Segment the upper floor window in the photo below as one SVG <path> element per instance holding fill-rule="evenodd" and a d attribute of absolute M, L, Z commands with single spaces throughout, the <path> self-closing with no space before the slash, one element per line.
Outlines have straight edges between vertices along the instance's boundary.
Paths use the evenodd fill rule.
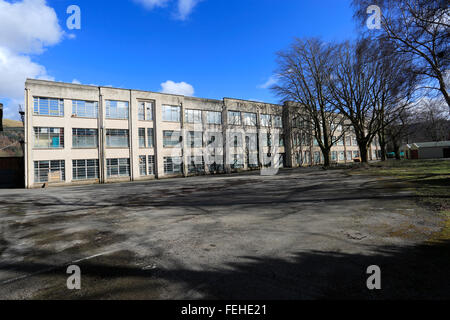
<path fill-rule="evenodd" d="M 97 129 L 81 129 L 73 128 L 72 131 L 72 147 L 75 148 L 97 148 L 98 144 L 98 133 Z"/>
<path fill-rule="evenodd" d="M 109 119 L 124 119 L 124 120 L 128 119 L 129 115 L 129 103 L 125 101 L 106 100 L 106 118 Z"/>
<path fill-rule="evenodd" d="M 220 125 L 222 122 L 222 113 L 220 112 L 208 111 L 207 114 L 207 123 L 210 124 L 216 124 Z"/>
<path fill-rule="evenodd" d="M 274 127 L 278 128 L 282 128 L 283 127 L 282 122 L 282 117 L 280 116 L 274 116 Z"/>
<path fill-rule="evenodd" d="M 118 148 L 125 148 L 129 147 L 129 133 L 127 129 L 107 129 L 106 132 L 106 145 L 107 147 Z"/>
<path fill-rule="evenodd" d="M 228 111 L 228 124 L 233 125 L 241 125 L 241 113 L 237 111 Z"/>
<path fill-rule="evenodd" d="M 50 128 L 34 127 L 34 148 L 51 149 L 64 148 L 64 128 Z"/>
<path fill-rule="evenodd" d="M 181 145 L 181 132 L 179 131 L 163 131 L 163 146 L 166 147 L 180 147 Z"/>
<path fill-rule="evenodd" d="M 138 107 L 138 120 L 143 121 L 149 121 L 153 120 L 153 114 L 154 106 L 154 102 L 139 102 Z"/>
<path fill-rule="evenodd" d="M 202 123 L 202 114 L 201 110 L 197 110 L 187 109 L 185 111 L 185 119 L 186 123 Z"/>
<path fill-rule="evenodd" d="M 164 105 L 162 106 L 163 110 L 163 121 L 172 122 L 180 122 L 180 107 L 178 106 L 174 106 Z"/>
<path fill-rule="evenodd" d="M 272 126 L 271 125 L 271 115 L 267 114 L 261 114 L 260 118 L 261 120 L 260 119 L 261 123 L 261 126 L 268 127 Z"/>
<path fill-rule="evenodd" d="M 243 115 L 244 121 L 244 125 L 249 126 L 256 126 L 257 121 L 257 117 L 255 113 L 244 113 Z"/>
<path fill-rule="evenodd" d="M 60 116 L 60 117 L 64 116 L 64 100 L 62 99 L 54 99 L 48 98 L 34 97 L 34 114 L 37 115 L 56 116 Z"/>
<path fill-rule="evenodd" d="M 204 133 L 200 132 L 189 131 L 187 135 L 187 146 L 191 148 L 201 148 L 203 144 L 203 134 Z"/>
<path fill-rule="evenodd" d="M 98 102 L 93 102 L 77 100 L 72 100 L 72 115 L 77 117 L 88 118 L 98 118 Z"/>

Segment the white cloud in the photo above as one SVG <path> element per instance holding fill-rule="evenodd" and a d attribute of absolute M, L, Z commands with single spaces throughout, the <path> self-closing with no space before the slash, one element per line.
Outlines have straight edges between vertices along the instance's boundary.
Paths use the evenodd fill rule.
<path fill-rule="evenodd" d="M 186 20 L 193 10 L 197 4 L 204 0 L 177 0 L 177 8 L 175 13 L 175 17 L 180 20 Z M 140 4 L 146 8 L 146 9 L 151 10 L 157 7 L 165 7 L 173 0 L 134 0 L 135 2 Z"/>
<path fill-rule="evenodd" d="M 72 84 L 80 84 L 82 83 L 78 80 L 77 79 L 73 79 L 72 82 Z"/>
<path fill-rule="evenodd" d="M 267 89 L 276 84 L 278 81 L 277 77 L 273 76 L 271 76 L 264 84 L 256 86 L 259 88 L 262 89 Z"/>
<path fill-rule="evenodd" d="M 16 54 L 5 48 L 0 46 L 0 97 L 4 97 L 12 99 L 23 99 L 24 93 L 24 85 L 26 78 L 33 78 L 51 80 L 54 79 L 47 74 L 45 67 L 31 61 L 30 57 L 24 55 Z"/>
<path fill-rule="evenodd" d="M 161 84 L 162 89 L 161 92 L 164 93 L 175 94 L 187 96 L 193 96 L 194 94 L 194 90 L 193 86 L 185 82 L 174 83 L 176 82 L 169 80 Z"/>
<path fill-rule="evenodd" d="M 3 0 L 0 0 L 0 46 L 6 47 L 13 52 L 28 53 L 41 53 L 45 46 L 55 45 L 61 41 L 64 34 L 58 23 L 58 20 L 55 12 L 52 7 L 47 6 L 45 0 L 25 0 L 18 2 L 10 3 Z"/>
<path fill-rule="evenodd" d="M 194 8 L 201 0 L 178 0 L 178 11 L 177 16 L 180 20 L 184 20 L 190 15 Z"/>
<path fill-rule="evenodd" d="M 0 98 L 9 102 L 5 105 L 5 115 L 16 115 L 17 111 L 17 104 L 23 104 L 24 90 L 24 86 L 26 78 L 33 78 L 51 80 L 55 80 L 47 72 L 45 67 L 32 61 L 30 54 L 40 54 L 44 51 L 46 47 L 59 43 L 64 38 L 64 33 L 59 25 L 57 16 L 53 8 L 49 7 L 44 0 L 26 0 L 11 2 L 0 0 Z"/>
<path fill-rule="evenodd" d="M 150 10 L 156 7 L 163 7 L 167 5 L 167 3 L 171 0 L 133 0 L 136 2 L 144 6 L 145 8 Z"/>

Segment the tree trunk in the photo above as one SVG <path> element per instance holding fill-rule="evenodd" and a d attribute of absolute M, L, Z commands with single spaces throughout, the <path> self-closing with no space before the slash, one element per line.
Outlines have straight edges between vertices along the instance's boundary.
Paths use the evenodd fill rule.
<path fill-rule="evenodd" d="M 323 155 L 324 159 L 324 167 L 328 168 L 329 166 L 330 168 L 330 150 L 328 149 L 329 150 L 325 151 L 322 150 Z"/>
<path fill-rule="evenodd" d="M 381 159 L 382 161 L 386 161 L 387 157 L 386 147 L 386 143 L 385 134 L 383 129 L 381 129 L 381 130 L 378 134 L 380 148 L 381 154 Z"/>
<path fill-rule="evenodd" d="M 363 143 L 359 144 L 360 153 L 361 157 L 361 162 L 364 163 L 368 163 L 368 150 L 367 145 L 366 143 Z"/>
<path fill-rule="evenodd" d="M 395 154 L 395 158 L 398 160 L 401 160 L 400 151 L 400 146 L 396 143 L 394 143 L 393 146 Z"/>

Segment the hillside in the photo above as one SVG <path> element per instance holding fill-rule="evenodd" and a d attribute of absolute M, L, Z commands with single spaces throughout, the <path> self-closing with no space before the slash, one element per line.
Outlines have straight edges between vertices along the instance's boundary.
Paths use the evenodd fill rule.
<path fill-rule="evenodd" d="M 4 128 L 12 128 L 23 127 L 23 123 L 20 121 L 7 119 L 3 119 L 3 124 Z"/>

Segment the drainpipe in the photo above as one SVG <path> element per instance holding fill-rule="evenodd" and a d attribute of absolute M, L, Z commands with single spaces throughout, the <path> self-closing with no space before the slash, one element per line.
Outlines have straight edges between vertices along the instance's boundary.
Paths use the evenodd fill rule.
<path fill-rule="evenodd" d="M 101 87 L 99 87 L 99 95 L 98 114 L 99 130 L 98 134 L 99 144 L 99 181 L 101 184 L 105 183 L 105 179 L 104 170 L 105 166 L 104 151 L 104 129 L 103 108 L 103 97 L 101 93 Z"/>

